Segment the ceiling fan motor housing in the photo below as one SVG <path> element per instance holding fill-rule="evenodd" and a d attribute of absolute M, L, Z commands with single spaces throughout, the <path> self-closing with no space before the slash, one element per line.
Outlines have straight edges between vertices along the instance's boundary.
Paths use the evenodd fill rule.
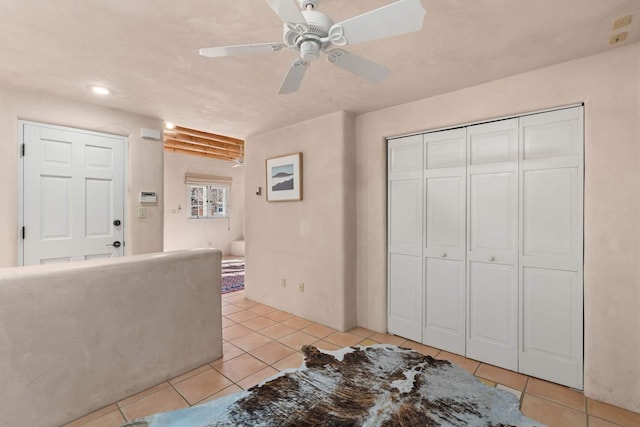
<path fill-rule="evenodd" d="M 324 13 L 312 10 L 301 10 L 307 24 L 293 24 L 289 23 L 284 25 L 284 30 L 283 41 L 288 47 L 297 49 L 301 51 L 303 59 L 307 60 L 319 57 L 319 50 L 329 44 L 329 42 L 322 42 L 320 39 L 329 37 L 329 29 L 333 26 L 333 22 L 329 16 Z"/>

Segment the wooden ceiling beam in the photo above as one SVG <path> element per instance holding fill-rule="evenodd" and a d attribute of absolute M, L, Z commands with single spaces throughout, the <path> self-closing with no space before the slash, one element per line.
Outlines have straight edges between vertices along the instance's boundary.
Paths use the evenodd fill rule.
<path fill-rule="evenodd" d="M 226 160 L 232 160 L 236 158 L 231 154 L 213 148 L 200 146 L 195 146 L 191 144 L 176 142 L 167 142 L 164 146 L 169 149 L 177 149 L 189 151 L 193 152 L 204 153 L 214 155 L 221 159 Z"/>
<path fill-rule="evenodd" d="M 227 160 L 226 158 L 222 158 L 214 154 L 211 154 L 202 152 L 198 152 L 184 149 L 166 147 L 165 145 L 164 149 L 165 151 L 178 153 L 183 154 L 196 156 L 214 159 L 223 160 Z"/>
<path fill-rule="evenodd" d="M 186 144 L 190 145 L 194 147 L 209 148 L 213 148 L 213 149 L 222 151 L 230 155 L 235 156 L 233 158 L 242 157 L 242 151 L 235 149 L 219 147 L 213 145 L 207 144 L 203 144 L 198 142 L 194 142 L 187 139 L 177 138 L 165 138 L 165 144 L 172 144 L 177 143 L 182 144 Z"/>
<path fill-rule="evenodd" d="M 165 130 L 165 133 L 170 134 L 175 133 L 179 133 L 190 136 L 209 140 L 219 142 L 235 145 L 239 147 L 244 145 L 244 140 L 239 139 L 200 131 L 177 126 L 172 130 Z"/>
<path fill-rule="evenodd" d="M 195 149 L 188 147 L 177 146 L 167 145 L 169 146 L 165 146 L 165 148 L 170 149 L 178 149 L 194 153 L 201 153 L 211 155 L 213 155 L 220 159 L 230 161 L 234 160 L 231 157 L 214 152 L 196 149 Z"/>
<path fill-rule="evenodd" d="M 212 147 L 235 152 L 239 154 L 239 155 L 235 157 L 243 157 L 241 154 L 244 152 L 243 147 L 235 145 L 222 142 L 213 142 L 213 141 L 198 137 L 181 134 L 165 134 L 165 140 L 173 140 L 181 142 L 190 143 L 203 146 Z"/>

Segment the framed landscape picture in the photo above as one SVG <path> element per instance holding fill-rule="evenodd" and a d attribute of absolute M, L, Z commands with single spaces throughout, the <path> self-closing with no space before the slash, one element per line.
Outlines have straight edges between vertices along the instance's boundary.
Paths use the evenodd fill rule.
<path fill-rule="evenodd" d="M 271 202 L 280 201 L 291 201 L 302 200 L 302 152 L 291 154 L 266 160 L 267 201 Z"/>

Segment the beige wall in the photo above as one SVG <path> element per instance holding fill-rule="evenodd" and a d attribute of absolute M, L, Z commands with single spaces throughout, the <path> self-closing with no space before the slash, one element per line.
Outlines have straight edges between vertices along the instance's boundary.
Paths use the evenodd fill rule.
<path fill-rule="evenodd" d="M 340 330 L 345 330 L 356 326 L 355 293 L 355 149 L 353 116 L 342 112 L 329 115 L 248 138 L 246 153 L 246 278 L 245 291 L 248 298 L 282 309 Z M 303 200 L 292 202 L 266 202 L 265 159 L 295 152 L 303 152 Z M 298 289 L 299 282 L 304 282 L 305 290 L 302 294 Z M 262 187 L 262 196 L 255 195 L 255 187 Z M 281 288 L 281 278 L 286 278 L 287 288 Z"/>
<path fill-rule="evenodd" d="M 60 426 L 74 419 L 220 358 L 222 354 L 221 299 L 221 251 L 212 249 L 205 249 L 66 263 L 0 269 L 0 276 L 0 396 L 1 406 L 0 427 L 32 426 L 43 427 Z"/>
<path fill-rule="evenodd" d="M 244 168 L 233 168 L 233 162 L 176 153 L 164 152 L 164 190 L 165 199 L 164 210 L 164 251 L 205 247 L 213 247 L 221 250 L 225 256 L 231 253 L 231 241 L 244 239 Z M 205 219 L 199 220 L 189 219 L 189 201 L 185 179 L 185 173 L 202 174 L 228 177 L 232 179 L 229 204 L 230 217 L 226 219 Z"/>
<path fill-rule="evenodd" d="M 72 127 L 120 135 L 128 136 L 129 140 L 127 177 L 128 181 L 127 197 L 128 209 L 126 220 L 126 251 L 128 255 L 162 251 L 163 154 L 161 142 L 144 140 L 139 136 L 141 127 L 159 129 L 163 128 L 161 121 L 94 105 L 12 89 L 0 86 L 0 149 L 3 154 L 0 159 L 0 267 L 17 266 L 18 212 L 18 119 Z M 147 218 L 141 219 L 136 217 L 140 191 L 156 191 L 159 196 L 159 204 L 147 206 Z"/>
<path fill-rule="evenodd" d="M 640 176 L 640 46 L 636 44 L 606 53 L 564 63 L 439 96 L 357 116 L 357 203 L 358 325 L 381 331 L 386 330 L 386 162 L 385 137 L 465 123 L 581 102 L 585 104 L 585 365 L 585 392 L 587 396 L 640 412 Z"/>

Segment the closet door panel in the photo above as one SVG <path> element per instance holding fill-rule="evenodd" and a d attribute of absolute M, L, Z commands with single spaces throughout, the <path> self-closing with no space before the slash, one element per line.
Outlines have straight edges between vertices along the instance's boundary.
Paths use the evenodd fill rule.
<path fill-rule="evenodd" d="M 388 142 L 388 175 L 389 179 L 393 179 L 402 176 L 408 174 L 413 177 L 417 177 L 422 172 L 422 136 L 418 135 L 392 140 Z"/>
<path fill-rule="evenodd" d="M 466 143 L 465 138 L 466 134 L 464 129 L 455 129 L 453 130 L 430 133 L 425 135 L 425 168 L 429 170 L 442 168 L 465 167 L 466 149 Z"/>
<path fill-rule="evenodd" d="M 524 318 L 525 332 L 523 346 L 526 351 L 536 351 L 554 355 L 554 357 L 569 359 L 575 351 L 572 347 L 572 333 L 575 321 L 578 317 L 575 311 L 577 291 L 577 276 L 576 272 L 533 268 L 526 267 L 523 276 Z"/>
<path fill-rule="evenodd" d="M 421 195 L 422 191 L 421 180 L 415 179 L 403 179 L 391 181 L 388 188 L 388 195 L 390 204 L 389 209 L 389 245 L 392 251 L 408 254 L 419 255 L 422 244 L 422 235 L 421 226 L 422 218 L 421 211 L 422 197 Z"/>
<path fill-rule="evenodd" d="M 464 355 L 465 351 L 465 272 L 464 261 L 431 258 L 427 258 L 425 265 L 425 276 L 427 285 L 426 289 L 425 344 L 457 354 Z"/>
<path fill-rule="evenodd" d="M 571 168 L 532 170 L 523 170 L 522 196 L 523 204 L 522 209 L 523 245 L 522 256 L 527 265 L 531 264 L 541 266 L 548 262 L 547 267 L 562 268 L 577 271 L 581 248 L 578 238 L 579 233 L 578 214 L 578 167 Z"/>
<path fill-rule="evenodd" d="M 422 212 L 423 199 L 422 192 L 422 170 L 423 147 L 422 136 L 418 135 L 394 140 L 388 142 L 388 234 L 387 238 L 388 250 L 387 266 L 388 270 L 388 328 L 389 332 L 418 341 L 422 340 L 423 261 L 422 250 L 423 235 L 422 228 L 423 219 Z"/>
<path fill-rule="evenodd" d="M 521 156 L 524 161 L 543 158 L 558 158 L 567 157 L 579 161 L 582 151 L 582 128 L 577 122 L 581 121 L 582 107 L 576 107 L 555 111 L 525 116 L 521 118 Z"/>
<path fill-rule="evenodd" d="M 517 335 L 518 286 L 516 270 L 512 266 L 486 263 L 482 262 L 470 262 L 469 271 L 469 288 L 468 292 L 469 318 L 467 350 L 467 357 L 482 361 L 511 370 L 517 370 L 517 348 L 518 344 Z"/>
<path fill-rule="evenodd" d="M 518 158 L 517 129 L 517 119 L 509 119 L 490 123 L 472 126 L 468 127 L 468 151 L 469 165 L 492 164 L 506 162 L 516 162 Z"/>
<path fill-rule="evenodd" d="M 518 370 L 518 338 L 517 333 L 518 311 L 518 277 L 517 273 L 518 247 L 518 192 L 517 155 L 518 119 L 512 119 L 468 127 L 467 206 L 467 311 L 467 357 L 475 359 L 508 369 Z"/>
<path fill-rule="evenodd" d="M 578 272 L 549 269 L 542 269 L 526 267 L 523 272 L 523 302 L 522 319 L 523 327 L 521 363 L 523 372 L 530 373 L 547 380 L 581 389 L 582 367 L 576 361 L 582 356 L 582 313 L 580 281 Z"/>
<path fill-rule="evenodd" d="M 520 122 L 520 258 L 519 262 L 520 294 L 520 319 L 519 366 L 521 372 L 578 389 L 583 388 L 583 131 L 583 114 L 582 107 L 524 116 Z"/>
<path fill-rule="evenodd" d="M 399 254 L 389 254 L 389 281 L 392 288 L 388 298 L 389 314 L 388 330 L 391 333 L 420 342 L 422 338 L 422 261 L 421 257 Z"/>
<path fill-rule="evenodd" d="M 461 355 L 465 355 L 465 329 L 466 325 L 465 300 L 466 216 L 466 128 L 444 131 L 425 134 L 425 168 L 424 172 L 425 216 L 424 264 L 425 288 L 423 343 Z"/>
<path fill-rule="evenodd" d="M 465 236 L 466 232 L 465 209 L 466 198 L 465 193 L 466 182 L 464 176 L 444 176 L 425 179 L 425 189 L 426 201 L 425 211 L 426 215 L 425 256 L 431 257 L 464 260 L 465 252 Z"/>
<path fill-rule="evenodd" d="M 482 261 L 511 264 L 515 264 L 517 249 L 516 243 L 517 231 L 517 180 L 515 171 L 487 173 L 469 174 L 469 216 L 470 220 L 469 237 L 469 256 L 471 261 Z"/>

